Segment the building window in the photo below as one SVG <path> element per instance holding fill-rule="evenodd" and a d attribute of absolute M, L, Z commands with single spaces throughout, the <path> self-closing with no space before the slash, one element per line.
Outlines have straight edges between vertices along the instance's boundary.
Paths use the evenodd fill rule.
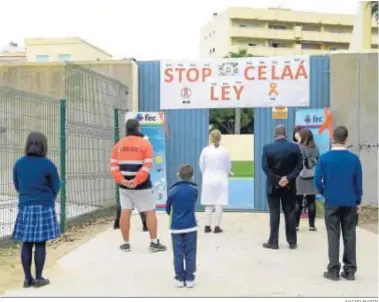
<path fill-rule="evenodd" d="M 347 28 L 341 27 L 326 27 L 326 31 L 332 33 L 345 33 L 349 32 Z"/>
<path fill-rule="evenodd" d="M 213 47 L 212 51 L 215 52 L 215 48 Z"/>
<path fill-rule="evenodd" d="M 36 55 L 36 61 L 41 62 L 48 62 L 49 60 L 49 56 L 47 55 Z"/>
<path fill-rule="evenodd" d="M 287 29 L 286 26 L 282 25 L 269 25 L 269 29 L 281 30 L 285 30 Z"/>
<path fill-rule="evenodd" d="M 251 23 L 253 24 L 238 24 L 239 27 L 244 28 L 259 28 L 260 26 L 261 25 L 257 24 Z"/>
<path fill-rule="evenodd" d="M 311 31 L 317 31 L 315 32 L 319 31 L 315 26 L 305 25 L 303 25 L 302 28 L 303 31 L 309 31 L 313 32 Z"/>
<path fill-rule="evenodd" d="M 335 51 L 338 50 L 337 47 L 329 47 L 330 52 L 331 51 Z"/>
<path fill-rule="evenodd" d="M 62 62 L 71 61 L 71 55 L 69 54 L 59 54 L 58 56 L 58 60 Z"/>
<path fill-rule="evenodd" d="M 269 41 L 269 46 L 273 48 L 288 48 L 288 46 L 286 44 L 277 42 Z"/>
<path fill-rule="evenodd" d="M 320 45 L 319 44 L 311 43 L 302 43 L 301 45 L 302 49 L 320 49 Z"/>
<path fill-rule="evenodd" d="M 255 43 L 248 43 L 248 46 L 252 47 L 256 47 L 258 45 Z"/>

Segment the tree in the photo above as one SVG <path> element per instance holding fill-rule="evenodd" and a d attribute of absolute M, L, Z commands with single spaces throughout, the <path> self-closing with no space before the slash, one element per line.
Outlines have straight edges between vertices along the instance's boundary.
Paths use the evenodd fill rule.
<path fill-rule="evenodd" d="M 234 133 L 236 134 L 240 134 L 241 132 L 241 108 L 236 108 L 235 111 L 235 123 L 234 127 L 235 127 Z M 231 58 L 238 58 L 249 57 L 253 57 L 253 55 L 248 53 L 247 49 L 239 49 L 239 51 L 237 52 L 230 52 L 228 56 L 226 57 Z"/>
<path fill-rule="evenodd" d="M 209 130 L 217 129 L 221 131 L 222 134 L 234 134 L 235 116 L 234 109 L 211 109 L 209 118 L 210 124 Z M 240 133 L 245 134 L 253 134 L 253 128 L 254 112 L 252 108 L 243 108 L 241 111 L 241 129 Z"/>
<path fill-rule="evenodd" d="M 378 22 L 378 16 L 379 18 L 378 11 L 378 1 L 371 1 L 370 0 L 369 5 L 371 5 L 371 11 L 373 12 L 371 12 L 373 19 L 374 17 L 377 22 Z"/>

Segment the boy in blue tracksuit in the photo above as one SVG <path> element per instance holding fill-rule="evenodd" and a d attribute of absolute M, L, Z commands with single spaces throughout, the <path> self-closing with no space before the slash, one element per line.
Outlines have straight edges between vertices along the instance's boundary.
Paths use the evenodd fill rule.
<path fill-rule="evenodd" d="M 195 215 L 195 207 L 198 195 L 197 185 L 192 180 L 194 171 L 190 165 L 181 165 L 178 175 L 180 180 L 170 188 L 166 205 L 166 211 L 171 217 L 170 231 L 172 235 L 172 239 L 174 259 L 175 278 L 178 287 L 193 287 L 195 278 L 196 264 L 197 227 L 197 223 Z"/>

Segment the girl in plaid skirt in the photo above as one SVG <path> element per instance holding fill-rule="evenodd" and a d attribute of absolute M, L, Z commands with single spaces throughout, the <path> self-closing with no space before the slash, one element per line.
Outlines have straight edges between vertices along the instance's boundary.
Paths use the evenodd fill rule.
<path fill-rule="evenodd" d="M 25 155 L 15 163 L 13 171 L 13 178 L 14 186 L 19 195 L 18 213 L 14 229 L 13 236 L 15 240 L 22 241 L 21 260 L 25 276 L 24 287 L 40 287 L 50 283 L 48 279 L 43 278 L 42 274 L 46 257 L 46 241 L 54 239 L 60 235 L 55 211 L 55 200 L 60 188 L 60 181 L 57 169 L 53 162 L 46 158 L 47 152 L 47 140 L 44 134 L 37 132 L 32 132 L 27 138 L 25 150 Z M 31 270 L 33 251 L 34 246 L 35 279 L 33 276 Z"/>

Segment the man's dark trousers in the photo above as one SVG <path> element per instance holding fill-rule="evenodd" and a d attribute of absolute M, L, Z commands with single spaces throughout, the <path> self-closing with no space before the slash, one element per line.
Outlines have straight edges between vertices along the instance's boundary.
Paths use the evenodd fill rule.
<path fill-rule="evenodd" d="M 344 265 L 343 270 L 347 273 L 355 274 L 357 269 L 356 260 L 356 222 L 357 218 L 356 211 L 356 207 L 332 206 L 325 206 L 325 221 L 328 239 L 328 251 L 329 259 L 328 272 L 335 274 L 339 274 L 341 267 L 339 260 L 340 242 L 340 235 L 342 229 L 343 245 L 344 243 L 343 261 Z"/>
<path fill-rule="evenodd" d="M 285 219 L 285 226 L 286 238 L 289 245 L 297 245 L 296 219 L 295 214 L 296 197 L 296 193 L 294 190 L 290 190 L 287 186 L 283 188 L 278 188 L 272 191 L 272 193 L 267 195 L 268 202 L 270 215 L 270 235 L 268 243 L 275 246 L 278 246 L 279 236 L 280 214 L 280 204 L 281 204 Z"/>
<path fill-rule="evenodd" d="M 195 277 L 196 265 L 197 241 L 197 232 L 196 231 L 192 232 L 179 234 L 172 234 L 172 242 L 173 246 L 174 262 L 175 278 L 179 281 L 194 281 Z"/>

